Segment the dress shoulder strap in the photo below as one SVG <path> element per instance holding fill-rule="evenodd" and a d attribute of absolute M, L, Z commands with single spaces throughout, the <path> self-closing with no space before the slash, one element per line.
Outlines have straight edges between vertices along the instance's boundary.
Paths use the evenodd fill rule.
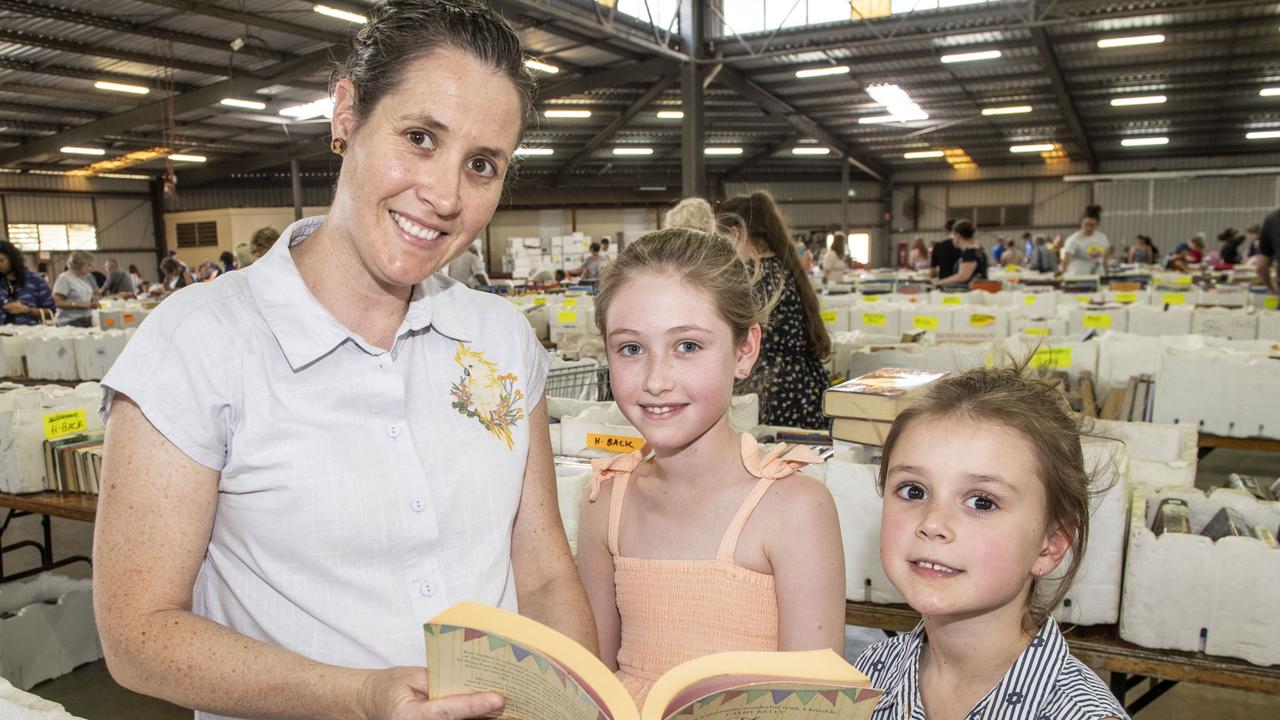
<path fill-rule="evenodd" d="M 611 479 L 613 483 L 610 501 L 610 512 L 607 533 L 608 547 L 612 556 L 618 556 L 619 523 L 625 495 L 630 474 L 635 470 L 648 454 L 647 446 L 634 452 L 609 458 L 597 459 L 591 461 L 593 473 L 588 498 L 589 502 L 595 502 L 598 498 L 603 482 Z"/>
<path fill-rule="evenodd" d="M 766 455 L 761 455 L 757 441 L 750 434 L 744 433 L 741 437 L 741 451 L 744 468 L 759 480 L 737 511 L 725 533 L 716 557 L 720 560 L 733 561 L 739 537 L 749 517 L 774 481 L 790 476 L 806 465 L 820 463 L 821 459 L 815 452 L 804 446 L 788 447 L 782 444 L 777 445 Z"/>

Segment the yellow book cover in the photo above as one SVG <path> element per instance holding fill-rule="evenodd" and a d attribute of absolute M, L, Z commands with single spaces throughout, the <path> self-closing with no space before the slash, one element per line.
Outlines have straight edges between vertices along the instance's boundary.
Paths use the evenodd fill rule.
<path fill-rule="evenodd" d="M 461 603 L 434 617 L 424 626 L 431 698 L 478 691 L 496 691 L 506 697 L 506 707 L 492 718 L 500 720 L 743 720 L 868 720 L 882 692 L 871 687 L 868 679 L 831 650 L 777 653 L 757 652 L 722 653 L 686 662 L 668 671 L 656 683 L 639 709 L 625 688 L 598 658 L 571 639 L 535 621 L 507 611 L 470 603 Z"/>

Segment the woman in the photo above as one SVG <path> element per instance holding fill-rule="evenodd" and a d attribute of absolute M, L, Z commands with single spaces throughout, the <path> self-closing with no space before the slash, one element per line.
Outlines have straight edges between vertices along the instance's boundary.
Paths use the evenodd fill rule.
<path fill-rule="evenodd" d="M 496 210 L 508 168 L 530 114 L 533 81 L 517 34 L 480 0 L 398 0 L 373 7 L 344 64 L 333 75 L 332 149 L 342 161 L 329 216 L 299 220 L 249 269 L 177 291 L 150 314 L 106 378 L 107 437 L 95 550 L 95 602 L 104 651 L 114 677 L 126 687 L 221 716 L 311 718 L 472 718 L 496 711 L 503 700 L 492 692 L 428 700 L 422 624 L 460 599 L 516 609 L 595 649 L 593 624 L 558 515 L 543 387 L 549 359 L 516 307 L 433 274 L 470 246 Z"/>
<path fill-rule="evenodd" d="M 921 236 L 914 239 L 909 257 L 908 263 L 911 268 L 915 270 L 927 270 L 930 266 L 930 252 Z"/>
<path fill-rule="evenodd" d="M 0 240 L 0 324 L 34 325 L 39 323 L 46 312 L 52 314 L 56 308 L 55 301 L 48 285 L 38 274 L 26 269 L 21 251 L 9 241 Z"/>
<path fill-rule="evenodd" d="M 260 228 L 252 234 L 249 244 L 249 250 L 252 256 L 255 260 L 265 255 L 274 245 L 280 235 L 279 231 L 269 226 Z"/>
<path fill-rule="evenodd" d="M 1128 250 L 1127 262 L 1131 264 L 1148 265 L 1155 263 L 1158 256 L 1158 252 L 1149 237 L 1142 235 L 1136 235 L 1134 244 Z"/>
<path fill-rule="evenodd" d="M 714 233 L 716 228 L 716 220 L 710 202 L 697 196 L 683 199 L 665 213 L 662 227 L 681 227 L 694 229 L 707 233 Z"/>
<path fill-rule="evenodd" d="M 1100 275 L 1105 274 L 1107 262 L 1111 259 L 1114 250 L 1107 236 L 1098 229 L 1100 222 L 1101 206 L 1089 205 L 1081 217 L 1080 229 L 1067 238 L 1062 250 L 1066 275 Z"/>
<path fill-rule="evenodd" d="M 816 295 L 791 245 L 791 235 L 772 196 L 763 190 L 730 198 L 720 206 L 726 214 L 722 222 L 728 234 L 758 276 L 757 288 L 762 301 L 773 303 L 762 341 L 760 360 L 743 387 L 760 394 L 760 417 L 763 424 L 826 430 L 830 426 L 822 411 L 822 395 L 829 383 L 823 363 L 831 351 L 830 340 L 822 320 Z"/>
<path fill-rule="evenodd" d="M 145 293 L 148 287 L 148 283 L 141 276 L 139 268 L 136 264 L 129 264 L 129 274 L 132 282 L 137 293 Z"/>
<path fill-rule="evenodd" d="M 67 262 L 68 269 L 58 276 L 53 287 L 53 295 L 57 309 L 55 323 L 60 326 L 92 327 L 92 310 L 97 303 L 99 290 L 91 276 L 94 260 L 93 254 L 78 250 L 71 253 Z"/>
<path fill-rule="evenodd" d="M 189 270 L 185 267 L 174 257 L 165 257 L 160 266 L 163 276 L 161 284 L 164 292 L 172 292 L 192 284 L 194 280 Z"/>
<path fill-rule="evenodd" d="M 850 262 L 847 256 L 845 233 L 837 232 L 833 234 L 831 245 L 828 252 L 824 254 L 821 265 L 822 271 L 827 284 L 843 282 L 844 275 L 850 268 Z"/>
<path fill-rule="evenodd" d="M 936 281 L 936 285 L 967 285 L 974 280 L 987 280 L 989 262 L 985 252 L 975 237 L 976 227 L 968 220 L 959 220 L 954 225 L 952 231 L 953 242 L 960 251 L 960 255 L 950 275 Z"/>

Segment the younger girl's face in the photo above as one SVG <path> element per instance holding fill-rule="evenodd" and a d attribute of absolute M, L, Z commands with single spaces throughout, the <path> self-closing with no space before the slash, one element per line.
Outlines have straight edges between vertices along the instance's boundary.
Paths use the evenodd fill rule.
<path fill-rule="evenodd" d="M 918 420 L 904 431 L 893 450 L 885 485 L 881 535 L 881 561 L 888 577 L 912 607 L 926 617 L 956 618 L 977 616 L 1004 610 L 1020 619 L 1033 578 L 1049 574 L 1060 562 L 1070 542 L 1066 534 L 1048 526 L 1046 492 L 1029 445 L 1021 435 L 999 424 L 948 417 Z"/>
<path fill-rule="evenodd" d="M 644 272 L 631 279 L 616 292 L 607 310 L 605 343 L 615 400 L 625 417 L 642 433 L 648 443 L 654 447 L 675 449 L 690 445 L 727 416 L 735 375 L 749 372 L 759 351 L 759 327 L 754 327 L 743 344 L 735 344 L 732 330 L 707 293 L 672 275 Z"/>

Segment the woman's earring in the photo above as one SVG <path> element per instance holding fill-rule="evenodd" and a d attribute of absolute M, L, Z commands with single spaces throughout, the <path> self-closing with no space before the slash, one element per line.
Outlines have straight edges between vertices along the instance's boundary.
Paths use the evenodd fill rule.
<path fill-rule="evenodd" d="M 347 146 L 346 140 L 340 137 L 336 137 L 331 140 L 330 147 L 332 153 L 341 156 L 345 153 Z"/>

